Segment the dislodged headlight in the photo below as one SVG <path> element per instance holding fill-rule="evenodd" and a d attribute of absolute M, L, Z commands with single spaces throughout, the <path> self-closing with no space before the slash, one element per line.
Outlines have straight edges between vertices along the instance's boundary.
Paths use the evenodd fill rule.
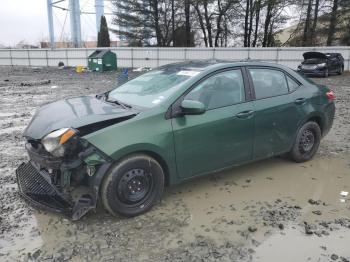
<path fill-rule="evenodd" d="M 316 65 L 318 66 L 316 67 L 320 67 L 321 68 L 326 66 L 326 63 L 321 63 Z"/>
<path fill-rule="evenodd" d="M 41 141 L 46 150 L 51 153 L 55 156 L 60 157 L 64 155 L 64 149 L 63 144 L 76 134 L 75 130 L 71 128 L 63 128 L 58 130 L 57 130 L 50 133 L 44 137 Z"/>

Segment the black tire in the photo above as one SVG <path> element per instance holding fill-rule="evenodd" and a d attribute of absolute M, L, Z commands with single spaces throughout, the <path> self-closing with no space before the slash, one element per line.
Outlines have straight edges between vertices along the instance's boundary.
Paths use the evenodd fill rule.
<path fill-rule="evenodd" d="M 342 75 L 344 70 L 344 66 L 341 66 L 339 70 L 338 75 Z"/>
<path fill-rule="evenodd" d="M 123 159 L 114 165 L 103 180 L 101 191 L 101 198 L 104 206 L 113 216 L 122 215 L 128 217 L 137 216 L 149 210 L 155 203 L 161 199 L 164 188 L 164 173 L 162 168 L 158 162 L 149 156 L 142 154 L 134 154 Z"/>
<path fill-rule="evenodd" d="M 323 77 L 325 78 L 329 77 L 329 71 L 327 67 L 324 72 Z"/>
<path fill-rule="evenodd" d="M 299 129 L 292 149 L 290 152 L 290 157 L 296 162 L 304 162 L 309 160 L 313 158 L 317 151 L 321 140 L 321 130 L 319 126 L 316 122 L 311 121 L 306 123 Z"/>

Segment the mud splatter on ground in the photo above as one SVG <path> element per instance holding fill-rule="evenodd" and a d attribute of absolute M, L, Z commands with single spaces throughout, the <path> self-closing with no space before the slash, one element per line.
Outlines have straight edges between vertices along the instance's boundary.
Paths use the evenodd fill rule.
<path fill-rule="evenodd" d="M 77 222 L 73 222 L 59 215 L 32 209 L 19 198 L 15 181 L 14 170 L 23 161 L 27 159 L 21 134 L 37 107 L 45 103 L 71 96 L 98 93 L 113 88 L 117 78 L 116 73 L 90 73 L 76 74 L 73 69 L 0 67 L 0 254 L 0 261 L 97 261 L 285 261 L 350 261 L 349 245 L 350 239 L 350 196 L 341 196 L 340 191 L 350 192 L 350 74 L 314 80 L 334 88 L 337 98 L 337 111 L 333 129 L 322 142 L 318 156 L 310 162 L 297 164 L 281 158 L 275 158 L 204 177 L 167 189 L 162 202 L 146 214 L 132 219 L 113 218 L 101 208 Z"/>

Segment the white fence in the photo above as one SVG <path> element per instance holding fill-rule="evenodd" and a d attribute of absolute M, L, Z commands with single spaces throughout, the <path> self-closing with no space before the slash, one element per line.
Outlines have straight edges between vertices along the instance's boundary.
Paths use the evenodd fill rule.
<path fill-rule="evenodd" d="M 302 54 L 307 51 L 332 52 L 341 53 L 345 60 L 345 70 L 350 70 L 350 46 L 342 47 L 326 47 L 264 48 L 155 48 L 151 47 L 145 48 L 127 48 L 123 47 L 117 48 L 110 48 L 117 56 L 118 67 L 149 67 L 154 68 L 162 65 L 186 60 L 201 59 L 222 59 L 236 61 L 249 58 L 278 63 L 288 66 L 295 69 L 302 60 Z M 61 60 L 67 66 L 87 65 L 87 57 L 96 49 L 76 48 L 69 48 L 67 49 L 0 49 L 0 65 L 42 66 L 57 66 Z"/>

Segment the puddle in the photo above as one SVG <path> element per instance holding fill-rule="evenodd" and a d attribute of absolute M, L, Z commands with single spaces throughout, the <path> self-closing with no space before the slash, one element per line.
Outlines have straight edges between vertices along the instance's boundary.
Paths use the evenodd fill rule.
<path fill-rule="evenodd" d="M 343 203 L 339 201 L 341 191 L 350 191 L 350 171 L 349 166 L 350 158 L 319 157 L 309 162 L 298 164 L 283 159 L 275 158 L 236 168 L 207 177 L 191 181 L 176 188 L 171 189 L 164 201 L 172 201 L 180 191 L 181 198 L 190 212 L 189 221 L 189 227 L 185 233 L 190 238 L 193 233 L 207 234 L 216 239 L 231 238 L 236 232 L 237 227 L 231 228 L 223 225 L 222 231 L 216 232 L 212 228 L 218 225 L 217 221 L 223 218 L 227 220 L 243 220 L 244 224 L 256 223 L 256 217 L 250 215 L 251 208 L 246 208 L 253 205 L 257 210 L 264 202 L 272 203 L 278 199 L 288 202 L 292 206 L 298 205 L 301 209 L 301 215 L 299 220 L 305 219 L 312 220 L 321 218 L 311 212 L 317 210 L 322 209 L 322 219 L 332 219 L 338 217 L 350 217 L 348 197 L 342 197 L 347 202 Z M 309 204 L 308 199 L 320 200 L 322 204 L 318 206 Z"/>
<path fill-rule="evenodd" d="M 350 237 L 350 230 L 344 231 L 334 231 L 330 236 L 319 237 L 314 235 L 305 237 L 305 235 L 295 229 L 289 228 L 283 234 L 275 234 L 273 235 L 256 248 L 254 256 L 254 261 L 282 261 L 286 262 L 305 261 L 317 262 L 326 261 L 331 261 L 331 255 L 335 254 L 339 257 L 349 257 L 350 253 L 349 249 Z"/>
<path fill-rule="evenodd" d="M 112 217 L 102 210 L 75 223 L 56 214 L 35 211 L 25 226 L 18 228 L 17 234 L 0 241 L 0 252 L 8 257 L 16 258 L 40 248 L 42 257 L 62 256 L 73 260 L 109 258 L 121 258 L 134 261 L 141 257 L 146 260 L 159 261 L 180 247 L 188 248 L 200 236 L 216 243 L 218 252 L 223 249 L 227 254 L 227 243 L 254 249 L 253 260 L 262 261 L 305 261 L 310 257 L 316 261 L 329 260 L 329 251 L 347 257 L 350 253 L 344 243 L 350 243 L 350 229 L 343 227 L 321 237 L 315 235 L 307 236 L 304 231 L 303 223 L 319 223 L 323 221 L 333 221 L 339 218 L 350 218 L 350 197 L 343 192 L 350 192 L 350 157 L 317 156 L 314 160 L 306 163 L 298 164 L 283 159 L 277 158 L 267 160 L 204 177 L 167 189 L 162 202 L 151 211 L 139 217 L 127 219 Z M 310 204 L 309 199 L 315 200 L 316 204 Z M 319 246 L 327 246 L 327 251 L 323 250 Z M 224 255 L 220 261 L 225 261 Z"/>

